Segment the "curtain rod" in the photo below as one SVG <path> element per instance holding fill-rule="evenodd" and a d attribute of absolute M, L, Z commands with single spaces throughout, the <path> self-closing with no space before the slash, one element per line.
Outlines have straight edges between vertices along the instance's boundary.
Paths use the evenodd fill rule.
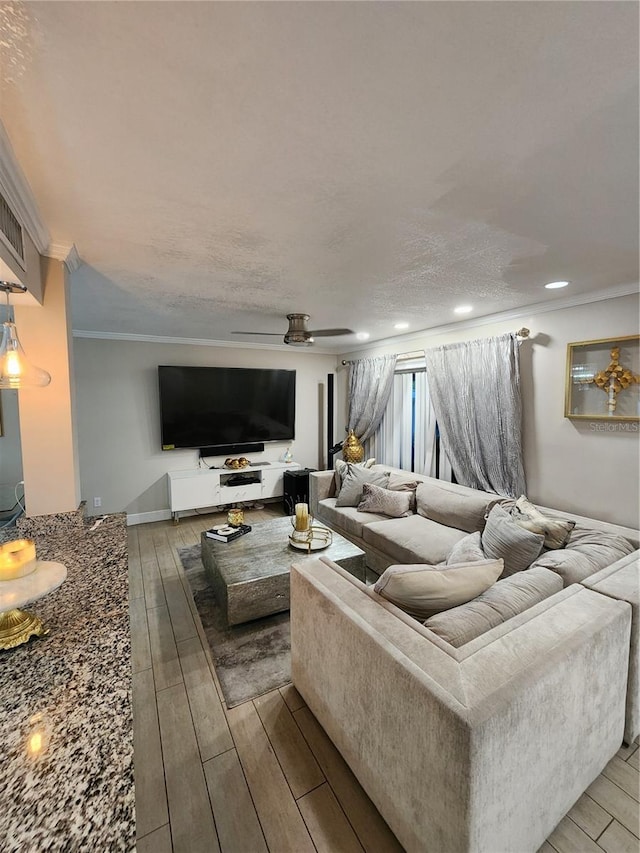
<path fill-rule="evenodd" d="M 424 350 L 420 350 L 401 354 L 397 356 L 397 361 L 404 361 L 424 357 Z M 530 335 L 530 330 L 524 326 L 514 334 L 521 339 L 527 339 Z M 343 366 L 354 363 L 358 360 L 344 360 L 340 361 Z"/>

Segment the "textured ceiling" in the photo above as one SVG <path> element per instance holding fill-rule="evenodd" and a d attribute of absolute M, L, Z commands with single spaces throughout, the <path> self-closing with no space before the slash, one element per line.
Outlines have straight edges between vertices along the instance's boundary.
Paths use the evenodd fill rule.
<path fill-rule="evenodd" d="M 73 325 L 78 330 L 260 342 L 262 338 L 233 338 L 232 329 L 286 331 L 286 312 L 309 312 L 312 327 L 341 326 L 370 331 L 373 340 L 394 335 L 393 322 L 407 320 L 415 330 L 453 321 L 452 309 L 461 302 L 473 304 L 475 316 L 638 281 L 638 4 L 625 2 L 447 2 L 403 3 L 32 2 L 0 5 L 2 120 L 55 243 L 75 243 L 84 263 L 72 276 Z M 567 291 L 545 291 L 541 285 L 560 278 L 573 282 Z M 353 338 L 325 340 L 351 349 Z"/>

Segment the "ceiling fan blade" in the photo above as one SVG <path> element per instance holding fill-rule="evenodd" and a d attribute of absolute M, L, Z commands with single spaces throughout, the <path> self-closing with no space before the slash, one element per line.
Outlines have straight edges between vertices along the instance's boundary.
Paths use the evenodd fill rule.
<path fill-rule="evenodd" d="M 272 336 L 276 336 L 283 337 L 283 332 L 275 333 L 260 332 L 250 331 L 232 331 L 231 334 L 246 335 L 253 335 Z"/>
<path fill-rule="evenodd" d="M 348 329 L 344 328 L 335 328 L 333 329 L 323 329 L 310 331 L 309 334 L 315 337 L 326 337 L 347 335 L 354 334 L 353 330 Z"/>

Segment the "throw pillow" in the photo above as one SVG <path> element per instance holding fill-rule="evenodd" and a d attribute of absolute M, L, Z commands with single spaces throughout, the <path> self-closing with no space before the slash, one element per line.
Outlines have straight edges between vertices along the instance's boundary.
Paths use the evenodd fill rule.
<path fill-rule="evenodd" d="M 414 565 L 394 565 L 386 569 L 374 586 L 374 591 L 412 616 L 422 620 L 434 614 L 462 604 L 474 598 L 486 590 L 497 580 L 503 569 L 502 559 L 440 567 L 436 567 L 424 564 Z"/>
<path fill-rule="evenodd" d="M 336 507 L 357 507 L 362 500 L 363 485 L 366 483 L 372 483 L 384 488 L 388 484 L 389 472 L 377 472 L 362 467 L 358 464 L 350 463 L 346 463 L 348 469 L 343 473 L 341 487 L 336 500 Z"/>
<path fill-rule="evenodd" d="M 469 642 L 492 628 L 525 611 L 562 589 L 562 580 L 552 572 L 541 568 L 533 568 L 528 571 L 519 573 L 499 581 L 472 601 L 425 620 L 424 625 L 450 644 L 457 648 Z"/>
<path fill-rule="evenodd" d="M 387 488 L 392 491 L 409 492 L 411 501 L 410 506 L 412 512 L 416 512 L 416 489 L 418 485 L 418 481 L 391 471 Z"/>
<path fill-rule="evenodd" d="M 418 483 L 416 491 L 417 513 L 436 522 L 471 533 L 483 529 L 487 512 L 500 498 L 480 492 L 459 492 L 447 487 L 436 481 Z"/>
<path fill-rule="evenodd" d="M 454 545 L 446 560 L 446 565 L 461 563 L 466 563 L 479 561 L 487 559 L 482 549 L 480 532 L 475 532 L 466 536 Z"/>
<path fill-rule="evenodd" d="M 503 558 L 505 567 L 505 576 L 526 569 L 539 555 L 544 545 L 544 535 L 528 531 L 517 524 L 511 516 L 500 505 L 494 505 L 489 514 L 481 538 L 482 548 L 486 557 L 495 559 Z"/>
<path fill-rule="evenodd" d="M 357 508 L 362 512 L 377 513 L 396 518 L 412 515 L 410 506 L 411 500 L 411 494 L 407 492 L 392 491 L 387 488 L 382 488 L 372 483 L 364 483 L 362 493 L 363 497 Z"/>
<path fill-rule="evenodd" d="M 546 516 L 537 509 L 523 494 L 518 499 L 511 511 L 511 515 L 518 525 L 532 532 L 544 535 L 544 547 L 548 549 L 559 549 L 565 546 L 575 525 L 574 521 L 558 519 Z"/>
<path fill-rule="evenodd" d="M 334 467 L 335 491 L 337 495 L 340 491 L 343 477 L 347 470 L 349 464 L 368 469 L 375 465 L 375 458 L 371 458 L 361 463 L 348 463 L 343 460 L 337 459 L 335 461 Z"/>

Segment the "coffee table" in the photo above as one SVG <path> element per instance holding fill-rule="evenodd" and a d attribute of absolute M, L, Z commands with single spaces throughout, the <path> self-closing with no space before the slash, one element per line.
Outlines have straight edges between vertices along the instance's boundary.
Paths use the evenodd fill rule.
<path fill-rule="evenodd" d="M 361 580 L 365 580 L 365 552 L 334 531 L 332 544 L 323 549 L 309 553 L 290 546 L 288 539 L 293 530 L 289 516 L 254 524 L 251 532 L 231 542 L 226 543 L 211 539 L 202 532 L 201 541 L 202 559 L 206 574 L 225 613 L 228 625 L 235 625 L 289 609 L 289 567 L 294 562 L 303 562 L 317 555 L 325 555 Z"/>

